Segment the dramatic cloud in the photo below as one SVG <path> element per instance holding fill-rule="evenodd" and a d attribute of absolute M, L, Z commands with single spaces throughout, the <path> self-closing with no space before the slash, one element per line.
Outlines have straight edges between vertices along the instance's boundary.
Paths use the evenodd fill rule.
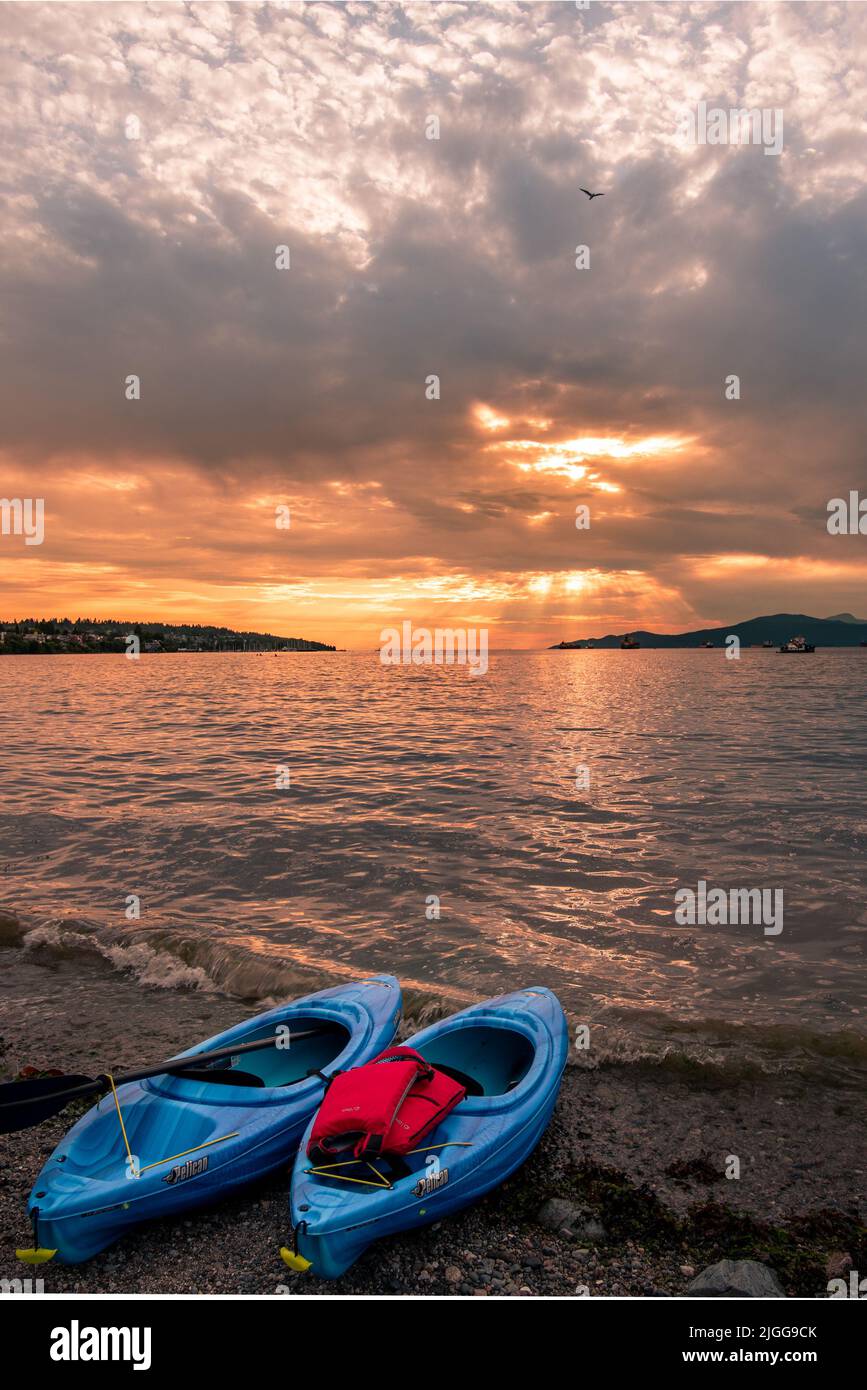
<path fill-rule="evenodd" d="M 783 608 L 821 613 L 864 609 L 865 539 L 826 534 L 826 502 L 864 484 L 867 10 L 846 4 L 351 4 L 3 5 L 0 170 L 5 196 L 0 262 L 0 492 L 46 498 L 46 541 L 39 547 L 0 537 L 2 614 L 74 612 L 221 621 L 369 647 L 393 621 L 489 623 L 494 644 L 519 645 L 641 625 L 673 629 Z M 765 135 L 756 143 L 689 143 L 685 116 L 706 109 L 765 111 Z M 279 504 L 291 507 L 291 529 L 274 527 Z M 126 399 L 125 379 L 140 377 L 141 400 Z M 590 507 L 590 529 L 575 529 L 578 505 Z M 740 400 L 725 397 L 730 376 L 740 378 Z"/>

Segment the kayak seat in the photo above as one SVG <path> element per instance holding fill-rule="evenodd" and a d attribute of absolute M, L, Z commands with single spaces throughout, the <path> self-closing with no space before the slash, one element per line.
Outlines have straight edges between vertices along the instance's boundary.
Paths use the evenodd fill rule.
<path fill-rule="evenodd" d="M 234 1068 L 203 1068 L 199 1069 L 186 1069 L 175 1074 L 189 1080 L 209 1082 L 225 1085 L 264 1087 L 264 1082 L 261 1076 Z"/>
<path fill-rule="evenodd" d="M 441 1034 L 420 1050 L 426 1061 L 465 1087 L 469 1096 L 497 1096 L 514 1090 L 529 1070 L 535 1055 L 533 1045 L 522 1033 L 507 1027 L 495 1027 L 482 1023 Z"/>
<path fill-rule="evenodd" d="M 467 1095 L 480 1096 L 484 1094 L 484 1089 L 481 1083 L 467 1073 L 454 1066 L 437 1063 L 437 1070 L 441 1072 L 465 1088 Z"/>
<path fill-rule="evenodd" d="M 239 1056 L 242 1068 L 227 1068 L 220 1073 L 207 1071 L 199 1074 L 195 1079 L 213 1081 L 219 1079 L 225 1083 L 270 1088 L 281 1088 L 294 1085 L 333 1062 L 350 1041 L 350 1031 L 341 1024 L 312 1016 L 293 1016 L 290 1021 L 293 1032 L 309 1032 L 309 1036 L 298 1038 L 285 1047 L 277 1046 Z M 257 1029 L 237 1040 L 242 1043 L 268 1037 L 273 1030 Z M 187 1070 L 176 1075 L 190 1077 L 192 1073 Z"/>

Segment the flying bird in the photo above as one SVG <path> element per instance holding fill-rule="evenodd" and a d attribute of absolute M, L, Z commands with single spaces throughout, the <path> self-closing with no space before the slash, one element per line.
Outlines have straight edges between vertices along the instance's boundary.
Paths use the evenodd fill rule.
<path fill-rule="evenodd" d="M 593 193 L 586 189 L 582 188 L 579 190 L 586 194 L 590 200 L 599 197 L 606 195 L 603 193 Z"/>

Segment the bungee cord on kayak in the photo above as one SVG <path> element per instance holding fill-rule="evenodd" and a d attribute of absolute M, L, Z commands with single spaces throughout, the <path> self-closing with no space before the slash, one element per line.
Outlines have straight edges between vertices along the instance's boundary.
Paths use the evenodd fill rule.
<path fill-rule="evenodd" d="M 131 1178 L 138 1178 L 144 1173 L 150 1170 L 238 1136 L 237 1131 L 214 1138 L 170 1156 L 142 1165 L 131 1151 L 115 1083 L 111 1074 L 107 1073 L 126 1151 L 128 1172 Z"/>
<path fill-rule="evenodd" d="M 355 1182 L 369 1186 L 383 1186 L 391 1190 L 395 1185 L 368 1160 L 354 1158 L 333 1164 L 313 1166 L 303 1170 L 307 1173 L 318 1176 L 331 1177 L 341 1181 Z M 361 1165 L 363 1163 L 382 1180 L 378 1184 L 338 1173 L 337 1169 Z M 435 1150 L 451 1147 L 471 1147 L 471 1142 L 447 1141 L 443 1143 L 422 1146 L 408 1151 L 408 1154 L 430 1153 Z"/>

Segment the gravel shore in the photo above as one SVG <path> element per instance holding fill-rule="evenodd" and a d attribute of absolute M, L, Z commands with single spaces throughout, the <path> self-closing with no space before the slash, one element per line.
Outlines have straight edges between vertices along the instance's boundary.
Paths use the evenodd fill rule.
<path fill-rule="evenodd" d="M 759 1260 L 774 1269 L 787 1293 L 826 1297 L 829 1262 L 851 1259 L 855 1268 L 867 1269 L 863 1094 L 846 1088 L 817 1090 L 791 1076 L 721 1087 L 710 1079 L 677 1079 L 657 1068 L 568 1066 L 555 1117 L 536 1153 L 523 1169 L 477 1207 L 421 1232 L 375 1245 L 337 1284 L 288 1272 L 278 1255 L 289 1234 L 285 1171 L 215 1207 L 140 1228 L 88 1263 L 79 1267 L 41 1266 L 46 1292 L 472 1295 L 683 1295 L 696 1272 L 722 1258 Z M 68 960 L 47 963 L 16 950 L 0 952 L 1 1065 L 7 1079 L 26 1065 L 92 1072 L 158 1061 L 181 1044 L 216 1032 L 256 1009 L 221 996 L 178 991 L 147 991 L 117 972 Z M 20 1276 L 15 1247 L 30 1242 L 25 1200 L 41 1166 L 69 1125 L 61 1115 L 34 1129 L 0 1138 L 0 1278 Z M 539 1211 L 550 1197 L 570 1202 L 575 1213 L 571 1236 L 540 1223 Z M 740 1177 L 725 1176 L 733 1156 L 739 1161 Z"/>

